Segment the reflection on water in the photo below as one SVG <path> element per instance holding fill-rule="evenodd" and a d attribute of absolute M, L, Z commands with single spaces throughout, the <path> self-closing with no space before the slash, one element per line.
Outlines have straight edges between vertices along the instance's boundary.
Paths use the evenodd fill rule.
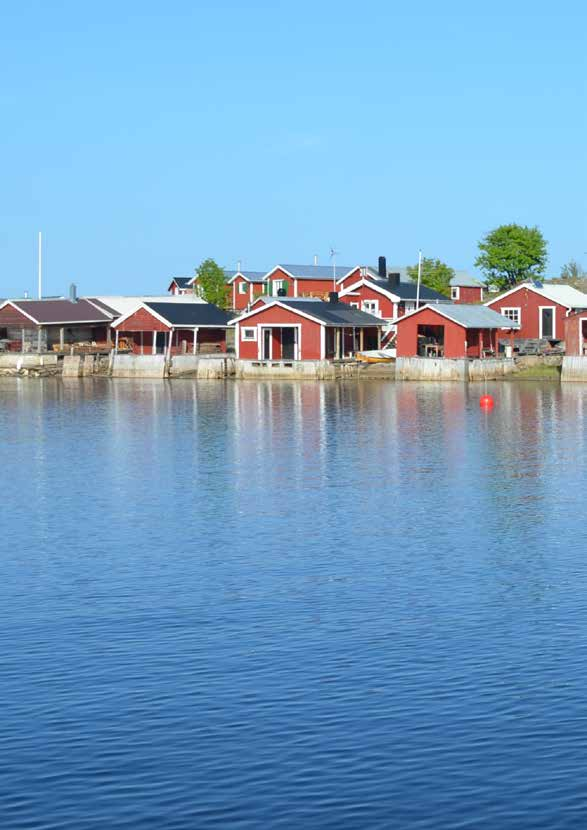
<path fill-rule="evenodd" d="M 586 807 L 581 771 L 587 744 L 584 722 L 586 568 L 582 542 L 587 389 L 580 385 L 526 383 L 474 384 L 134 381 L 37 381 L 0 380 L 3 546 L 0 621 L 2 631 L 0 816 L 3 827 L 58 828 L 394 827 L 447 828 L 582 827 Z M 490 414 L 479 409 L 478 399 L 487 388 L 497 404 Z"/>

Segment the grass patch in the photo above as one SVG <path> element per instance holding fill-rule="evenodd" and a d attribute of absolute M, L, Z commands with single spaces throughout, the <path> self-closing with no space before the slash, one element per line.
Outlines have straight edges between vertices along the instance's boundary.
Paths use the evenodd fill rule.
<path fill-rule="evenodd" d="M 544 364 L 538 364 L 540 365 L 522 367 L 514 373 L 508 376 L 510 379 L 525 379 L 556 380 L 560 379 L 561 370 L 560 366 Z"/>

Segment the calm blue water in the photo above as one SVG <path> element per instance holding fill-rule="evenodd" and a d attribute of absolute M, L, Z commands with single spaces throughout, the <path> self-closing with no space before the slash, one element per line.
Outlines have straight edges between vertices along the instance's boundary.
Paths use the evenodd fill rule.
<path fill-rule="evenodd" d="M 2 561 L 0 588 L 0 827 L 65 830 L 192 828 L 583 828 L 587 822 L 587 553 L 587 385 L 489 384 L 498 404 L 488 416 L 477 407 L 482 387 L 460 385 L 176 382 L 8 380 L 0 382 Z"/>

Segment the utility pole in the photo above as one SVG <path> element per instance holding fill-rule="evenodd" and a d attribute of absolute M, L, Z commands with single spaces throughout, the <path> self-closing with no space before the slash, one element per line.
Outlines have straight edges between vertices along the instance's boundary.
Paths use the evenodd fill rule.
<path fill-rule="evenodd" d="M 42 234 L 40 230 L 38 233 L 38 298 L 42 300 Z"/>
<path fill-rule="evenodd" d="M 420 297 L 420 292 L 422 269 L 422 250 L 419 251 L 418 268 L 417 290 L 416 297 L 416 311 L 419 307 Z"/>
<path fill-rule="evenodd" d="M 330 251 L 330 256 L 332 260 L 333 270 L 333 290 L 335 293 L 337 289 L 336 282 L 336 256 L 338 252 L 331 248 Z"/>

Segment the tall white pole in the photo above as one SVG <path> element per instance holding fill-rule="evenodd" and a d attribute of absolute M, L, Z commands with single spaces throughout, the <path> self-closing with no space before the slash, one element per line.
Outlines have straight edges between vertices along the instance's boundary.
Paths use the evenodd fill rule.
<path fill-rule="evenodd" d="M 416 309 L 420 308 L 419 307 L 420 297 L 420 292 L 422 269 L 422 254 L 421 250 L 419 251 L 418 268 L 417 290 L 416 297 Z"/>
<path fill-rule="evenodd" d="M 38 298 L 42 300 L 42 234 L 40 230 L 38 233 Z"/>

